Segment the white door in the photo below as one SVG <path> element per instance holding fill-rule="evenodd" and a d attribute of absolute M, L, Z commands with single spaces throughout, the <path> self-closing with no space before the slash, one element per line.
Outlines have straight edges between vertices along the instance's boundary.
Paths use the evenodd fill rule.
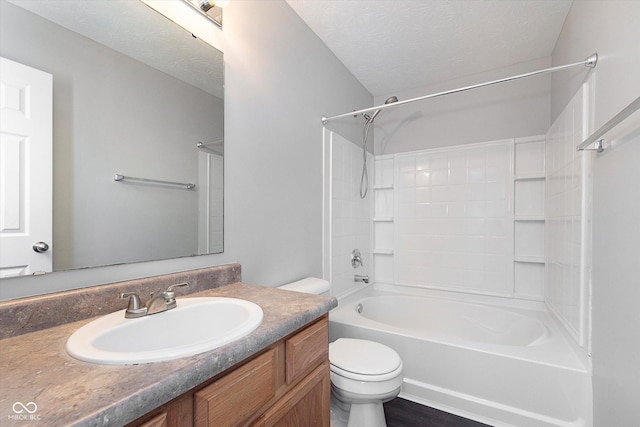
<path fill-rule="evenodd" d="M 52 271 L 52 75 L 4 58 L 0 58 L 0 278 Z"/>

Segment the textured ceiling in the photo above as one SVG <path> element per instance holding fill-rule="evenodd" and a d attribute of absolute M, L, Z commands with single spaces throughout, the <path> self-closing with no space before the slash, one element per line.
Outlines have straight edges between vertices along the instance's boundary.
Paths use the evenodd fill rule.
<path fill-rule="evenodd" d="M 385 95 L 409 89 L 424 87 L 451 79 L 527 61 L 550 56 L 573 0 L 285 0 L 293 9 L 374 96 Z"/>
<path fill-rule="evenodd" d="M 193 38 L 191 34 L 139 1 L 127 0 L 67 0 L 61 1 L 39 0 L 8 0 L 13 4 L 22 7 L 55 23 L 136 59 L 171 76 L 175 77 L 218 97 L 223 99 L 223 68 L 222 53 L 200 40 Z"/>

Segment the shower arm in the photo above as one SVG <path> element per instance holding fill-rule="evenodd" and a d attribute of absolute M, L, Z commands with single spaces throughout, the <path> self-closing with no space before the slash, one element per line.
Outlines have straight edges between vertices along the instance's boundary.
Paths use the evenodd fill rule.
<path fill-rule="evenodd" d="M 550 73 L 582 65 L 592 68 L 595 68 L 598 58 L 597 52 L 582 61 L 549 68 L 509 77 L 459 88 L 431 94 L 410 99 L 399 101 L 389 104 L 384 104 L 329 117 L 322 116 L 321 121 L 324 126 L 331 120 L 350 116 L 354 116 L 375 110 L 379 110 L 428 99 L 478 88 L 528 77 Z"/>

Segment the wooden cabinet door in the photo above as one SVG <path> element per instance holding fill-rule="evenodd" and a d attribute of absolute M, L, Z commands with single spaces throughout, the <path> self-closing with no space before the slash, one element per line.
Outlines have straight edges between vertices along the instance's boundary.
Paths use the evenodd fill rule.
<path fill-rule="evenodd" d="M 166 404 L 154 411 L 153 411 L 130 424 L 126 427 L 178 427 L 191 426 L 193 423 L 193 401 L 192 394 L 188 393 L 179 397 L 173 401 Z"/>
<path fill-rule="evenodd" d="M 328 359 L 328 320 L 326 316 L 311 326 L 300 332 L 286 341 L 286 382 L 288 385 L 293 383 L 305 375 L 311 372 L 312 368 L 316 366 L 321 362 Z"/>
<path fill-rule="evenodd" d="M 272 349 L 237 369 L 208 386 L 194 394 L 195 411 L 194 424 L 197 427 L 213 426 L 218 427 L 244 425 L 266 404 L 276 396 L 276 351 Z"/>
<path fill-rule="evenodd" d="M 329 363 L 325 362 L 304 379 L 289 392 L 260 418 L 256 425 L 267 427 L 328 427 L 330 423 L 330 384 Z"/>
<path fill-rule="evenodd" d="M 167 412 L 163 412 L 161 413 L 150 420 L 140 425 L 140 427 L 169 427 L 169 425 L 167 421 L 168 414 Z"/>

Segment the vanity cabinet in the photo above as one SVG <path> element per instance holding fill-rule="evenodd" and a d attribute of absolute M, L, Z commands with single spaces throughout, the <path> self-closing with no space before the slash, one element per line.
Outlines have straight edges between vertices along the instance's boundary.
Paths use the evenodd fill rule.
<path fill-rule="evenodd" d="M 252 426 L 259 427 L 272 427 L 276 426 L 283 427 L 312 426 L 330 426 L 330 413 L 329 409 L 330 391 L 329 362 L 324 362 L 311 374 L 304 379 L 281 399 L 264 413 Z"/>
<path fill-rule="evenodd" d="M 141 422 L 136 421 L 129 426 L 150 427 L 188 426 L 192 425 L 193 415 L 193 404 L 192 395 L 188 393 L 161 407 L 160 409 L 153 412 L 150 419 L 149 416 L 142 417 L 147 421 Z"/>
<path fill-rule="evenodd" d="M 308 426 L 330 426 L 330 380 L 328 356 L 328 318 L 325 314 L 321 319 L 283 339 L 241 364 L 210 380 L 135 422 L 129 426 L 166 427 L 193 425 L 197 427 L 212 426 L 256 426 L 260 427 L 277 426 L 303 427 Z"/>

